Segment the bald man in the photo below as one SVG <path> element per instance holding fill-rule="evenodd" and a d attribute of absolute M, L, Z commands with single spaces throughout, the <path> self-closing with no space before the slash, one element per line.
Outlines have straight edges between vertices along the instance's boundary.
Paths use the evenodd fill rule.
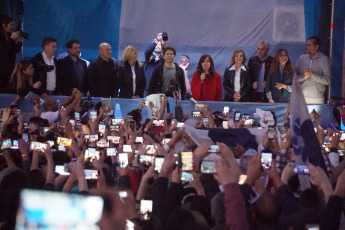
<path fill-rule="evenodd" d="M 112 51 L 111 46 L 107 43 L 101 43 L 98 48 L 99 52 L 99 57 L 95 60 L 91 62 L 88 68 L 88 85 L 91 97 L 101 97 L 110 98 L 108 97 L 116 98 L 118 93 L 117 79 L 118 65 L 118 61 L 111 57 L 112 55 Z"/>

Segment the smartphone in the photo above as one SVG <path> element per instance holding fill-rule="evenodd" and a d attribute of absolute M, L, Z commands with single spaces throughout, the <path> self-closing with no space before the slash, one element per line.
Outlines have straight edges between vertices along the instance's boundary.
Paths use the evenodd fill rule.
<path fill-rule="evenodd" d="M 159 113 L 158 108 L 157 107 L 153 107 L 152 110 L 152 118 L 157 118 Z"/>
<path fill-rule="evenodd" d="M 193 175 L 190 173 L 183 171 L 182 170 L 181 179 L 183 181 L 192 182 L 193 180 Z"/>
<path fill-rule="evenodd" d="M 340 141 L 344 141 L 345 139 L 345 132 L 342 131 L 341 134 Z"/>
<path fill-rule="evenodd" d="M 98 135 L 96 134 L 92 135 L 89 135 L 89 140 L 88 138 L 89 142 L 94 142 L 98 140 Z"/>
<path fill-rule="evenodd" d="M 274 126 L 268 126 L 268 138 L 270 139 L 274 139 L 276 136 L 276 131 Z"/>
<path fill-rule="evenodd" d="M 252 119 L 246 119 L 244 123 L 244 125 L 252 125 L 254 122 L 254 120 Z"/>
<path fill-rule="evenodd" d="M 84 169 L 85 179 L 98 179 L 98 170 L 86 169 Z"/>
<path fill-rule="evenodd" d="M 55 168 L 55 173 L 57 173 L 61 175 L 70 175 L 70 172 L 66 171 L 65 170 L 65 166 L 63 165 L 56 165 Z"/>
<path fill-rule="evenodd" d="M 286 130 L 284 126 L 285 125 L 277 125 L 276 129 L 277 133 L 278 141 L 280 144 L 285 142 L 287 137 Z"/>
<path fill-rule="evenodd" d="M 217 145 L 210 145 L 208 152 L 212 153 L 216 153 L 221 152 L 219 150 L 219 146 Z"/>
<path fill-rule="evenodd" d="M 56 143 L 52 140 L 47 140 L 48 144 L 49 142 L 50 147 L 54 146 L 55 144 Z"/>
<path fill-rule="evenodd" d="M 120 124 L 124 124 L 124 119 L 120 118 L 122 119 L 112 119 L 112 125 L 118 126 Z"/>
<path fill-rule="evenodd" d="M 153 145 L 146 145 L 146 149 L 148 149 L 147 154 L 155 154 L 156 152 L 155 146 Z"/>
<path fill-rule="evenodd" d="M 151 166 L 154 162 L 154 155 L 146 155 L 143 154 L 139 155 L 139 163 L 145 167 L 147 167 L 147 168 Z"/>
<path fill-rule="evenodd" d="M 164 102 L 165 98 L 165 96 L 163 95 L 160 96 L 161 102 L 161 103 Z"/>
<path fill-rule="evenodd" d="M 106 151 L 107 156 L 116 156 L 117 150 L 116 148 L 107 148 Z"/>
<path fill-rule="evenodd" d="M 18 117 L 21 113 L 21 110 L 19 109 L 17 109 L 17 115 Z"/>
<path fill-rule="evenodd" d="M 297 174 L 308 175 L 310 174 L 308 167 L 308 165 L 306 164 L 295 164 L 294 172 Z"/>
<path fill-rule="evenodd" d="M 125 168 L 127 166 L 128 162 L 128 154 L 126 153 L 119 153 L 118 155 L 118 159 L 119 167 L 121 168 Z"/>
<path fill-rule="evenodd" d="M 85 150 L 85 154 L 84 158 L 85 160 L 89 158 L 90 158 L 92 162 L 93 159 L 99 159 L 99 151 L 96 151 L 96 148 L 89 148 Z"/>
<path fill-rule="evenodd" d="M 145 106 L 150 106 L 150 103 L 152 102 L 148 101 L 145 101 Z"/>
<path fill-rule="evenodd" d="M 242 119 L 246 119 L 244 120 L 250 119 L 250 115 L 248 114 L 243 114 L 242 117 Z"/>
<path fill-rule="evenodd" d="M 41 151 L 43 152 L 47 147 L 48 146 L 44 143 L 38 142 L 31 142 L 30 146 L 30 150 L 33 151 Z"/>
<path fill-rule="evenodd" d="M 23 135 L 22 133 L 22 138 L 27 144 L 28 142 L 28 135 L 29 134 L 25 133 Z"/>
<path fill-rule="evenodd" d="M 180 156 L 182 167 L 182 171 L 192 171 L 193 169 L 193 152 L 181 152 Z"/>
<path fill-rule="evenodd" d="M 131 145 L 123 145 L 123 151 L 127 153 L 128 152 L 132 152 L 132 149 Z"/>
<path fill-rule="evenodd" d="M 307 224 L 306 225 L 306 230 L 319 230 L 320 229 L 318 224 L 309 224 L 311 225 Z"/>
<path fill-rule="evenodd" d="M 203 117 L 202 123 L 203 121 L 203 126 L 208 127 L 208 117 Z"/>
<path fill-rule="evenodd" d="M 344 152 L 345 150 L 341 149 L 343 150 L 339 149 L 338 152 L 339 156 L 344 156 Z"/>
<path fill-rule="evenodd" d="M 129 126 L 133 132 L 134 131 L 136 130 L 136 122 L 134 120 L 130 120 L 129 122 Z"/>
<path fill-rule="evenodd" d="M 100 139 L 100 140 L 96 142 L 96 146 L 99 147 L 104 148 L 105 147 L 109 147 L 109 141 L 106 139 Z"/>
<path fill-rule="evenodd" d="M 204 110 L 205 106 L 206 105 L 202 104 L 197 103 L 196 105 L 195 103 L 195 109 L 197 109 Z"/>
<path fill-rule="evenodd" d="M 217 172 L 216 171 L 216 170 L 214 161 L 204 160 L 201 162 L 200 169 L 202 173 L 212 174 Z"/>
<path fill-rule="evenodd" d="M 103 136 L 105 133 L 105 124 L 104 123 L 100 123 L 98 126 L 98 132 L 99 136 Z"/>
<path fill-rule="evenodd" d="M 228 123 L 227 119 L 226 121 L 223 121 L 222 124 L 223 129 L 229 129 Z"/>
<path fill-rule="evenodd" d="M 143 142 L 143 137 L 136 137 L 135 142 L 137 144 L 142 144 Z"/>
<path fill-rule="evenodd" d="M 140 219 L 143 220 L 150 220 L 152 215 L 152 207 L 153 203 L 152 200 L 141 200 L 140 203 Z"/>
<path fill-rule="evenodd" d="M 241 174 L 239 179 L 238 184 L 240 184 L 240 185 L 244 184 L 245 180 L 247 179 L 247 175 L 243 174 Z"/>
<path fill-rule="evenodd" d="M 97 111 L 90 111 L 90 121 L 93 122 L 97 117 Z"/>
<path fill-rule="evenodd" d="M 65 146 L 58 145 L 58 151 L 61 151 L 66 152 L 66 150 Z"/>
<path fill-rule="evenodd" d="M 115 144 L 119 144 L 120 138 L 122 137 L 118 136 L 107 136 L 107 139 L 111 141 L 111 142 Z"/>
<path fill-rule="evenodd" d="M 152 126 L 162 126 L 160 127 L 164 126 L 164 120 L 154 120 L 152 124 L 154 125 Z"/>
<path fill-rule="evenodd" d="M 14 149 L 19 149 L 19 145 L 18 140 L 12 140 L 12 146 L 9 148 Z"/>
<path fill-rule="evenodd" d="M 239 121 L 241 118 L 241 112 L 235 112 L 234 121 Z"/>
<path fill-rule="evenodd" d="M 82 128 L 82 124 L 80 123 L 76 123 L 76 131 L 80 132 L 81 134 L 83 132 Z"/>
<path fill-rule="evenodd" d="M 171 140 L 171 138 L 163 138 L 162 143 L 165 144 L 169 143 Z"/>
<path fill-rule="evenodd" d="M 177 128 L 180 128 L 184 126 L 184 122 L 178 122 Z"/>
<path fill-rule="evenodd" d="M 74 112 L 74 117 L 76 121 L 80 121 L 80 113 L 78 112 Z"/>
<path fill-rule="evenodd" d="M 199 111 L 192 111 L 191 114 L 193 117 L 200 117 L 201 116 L 201 112 Z"/>
<path fill-rule="evenodd" d="M 162 166 L 162 165 L 164 161 L 164 156 L 156 156 L 154 162 L 154 169 L 156 173 L 160 173 Z"/>
<path fill-rule="evenodd" d="M 223 115 L 224 115 L 228 114 L 230 109 L 229 106 L 224 106 L 223 111 Z"/>
<path fill-rule="evenodd" d="M 262 152 L 261 157 L 261 162 L 262 166 L 266 168 L 266 169 L 270 169 L 271 167 L 272 157 L 272 153 L 270 152 Z"/>
<path fill-rule="evenodd" d="M 71 146 L 72 142 L 72 139 L 62 137 L 58 137 L 57 139 L 57 143 L 58 145 L 67 146 L 67 147 Z"/>

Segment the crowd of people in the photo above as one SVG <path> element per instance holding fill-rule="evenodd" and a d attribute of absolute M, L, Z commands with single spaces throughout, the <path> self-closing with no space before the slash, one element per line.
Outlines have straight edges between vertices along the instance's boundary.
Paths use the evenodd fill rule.
<path fill-rule="evenodd" d="M 67 226 L 67 222 L 59 221 L 58 217 L 42 218 L 47 210 L 38 209 L 40 201 L 30 211 L 27 205 L 31 202 L 23 202 L 23 191 L 41 190 L 43 199 L 44 191 L 72 195 L 99 197 L 103 200 L 103 207 L 95 223 L 101 229 L 301 229 L 339 229 L 344 226 L 345 202 L 345 172 L 344 149 L 345 133 L 333 125 L 322 123 L 322 116 L 314 110 L 310 115 L 316 137 L 325 167 L 308 164 L 296 164 L 292 133 L 289 120 L 290 110 L 287 105 L 284 124 L 277 123 L 274 112 L 257 109 L 255 114 L 242 114 L 226 105 L 223 111 L 212 111 L 207 103 L 198 103 L 192 117 L 184 113 L 179 101 L 192 97 L 197 101 L 222 101 L 222 87 L 221 76 L 217 73 L 211 56 L 207 54 L 201 56 L 191 82 L 188 78 L 189 57 L 184 55 L 175 63 L 176 49 L 167 46 L 167 33 L 159 33 L 145 53 L 145 63 L 138 62 L 138 49 L 133 46 L 126 47 L 121 64 L 112 57 L 111 45 L 104 43 L 99 44 L 99 57 L 89 64 L 80 57 L 80 42 L 72 38 L 66 45 L 69 55 L 58 60 L 54 57 L 57 41 L 53 38 L 44 38 L 42 42 L 43 50 L 29 61 L 22 61 L 15 65 L 12 58 L 21 46 L 21 39 L 18 32 L 13 32 L 13 19 L 3 16 L 0 39 L 1 56 L 1 80 L 6 86 L 1 93 L 17 93 L 15 101 L 1 112 L 0 192 L 0 229 L 43 228 L 74 228 L 87 222 L 80 220 L 76 226 Z M 289 103 L 293 78 L 298 80 L 307 103 L 325 103 L 325 93 L 330 81 L 329 60 L 320 51 L 320 38 L 312 37 L 307 40 L 306 53 L 300 57 L 294 69 L 287 50 L 279 48 L 274 57 L 268 56 L 269 46 L 268 42 L 259 42 L 257 47 L 258 55 L 247 60 L 243 49 L 235 50 L 224 75 L 223 86 L 225 93 L 224 101 L 250 102 Z M 128 112 L 127 117 L 115 118 L 108 104 L 81 103 L 82 97 L 88 94 L 94 97 L 142 98 L 152 94 L 164 94 L 158 104 L 141 99 L 137 109 Z M 42 98 L 42 103 L 34 103 L 34 114 L 26 121 L 17 103 L 31 92 Z M 174 98 L 176 105 L 174 114 L 166 112 L 168 96 Z M 152 117 L 143 121 L 141 112 L 145 106 L 152 112 Z M 66 99 L 59 105 L 56 99 L 47 95 L 67 95 Z M 338 111 L 345 122 L 345 107 L 339 106 Z M 79 208 L 97 210 L 95 206 Z M 54 202 L 52 197 L 44 202 Z"/>

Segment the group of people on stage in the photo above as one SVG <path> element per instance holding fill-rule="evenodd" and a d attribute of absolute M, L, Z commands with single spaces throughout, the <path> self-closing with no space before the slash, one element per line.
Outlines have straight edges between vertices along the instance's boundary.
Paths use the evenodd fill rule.
<path fill-rule="evenodd" d="M 174 62 L 176 51 L 173 47 L 167 47 L 167 39 L 163 39 L 163 33 L 159 33 L 145 52 L 145 62 L 141 63 L 138 59 L 138 49 L 133 46 L 127 46 L 124 51 L 123 58 L 120 63 L 112 57 L 111 45 L 104 43 L 99 44 L 99 57 L 93 61 L 87 67 L 87 62 L 81 58 L 80 42 L 74 38 L 68 41 L 66 47 L 69 54 L 58 60 L 54 56 L 56 49 L 56 39 L 51 37 L 44 38 L 42 42 L 43 51 L 34 56 L 30 61 L 22 61 L 14 66 L 16 53 L 20 51 L 22 44 L 22 39 L 18 31 L 13 31 L 13 19 L 7 16 L 1 16 L 0 47 L 0 77 L 1 83 L 0 93 L 14 93 L 18 95 L 14 103 L 24 97 L 26 93 L 32 91 L 42 96 L 49 95 L 69 95 L 75 87 L 85 94 L 89 92 L 92 97 L 100 97 L 141 98 L 151 94 L 161 93 L 165 94 L 173 89 L 179 91 L 182 99 L 192 97 L 197 100 L 204 101 L 222 101 L 222 83 L 220 74 L 215 71 L 215 66 L 211 56 L 207 54 L 201 56 L 191 82 L 186 74 L 190 58 L 186 55 L 182 55 L 178 63 Z M 251 102 L 288 103 L 292 89 L 291 86 L 293 77 L 297 78 L 301 85 L 307 103 L 321 104 L 325 103 L 325 93 L 330 82 L 330 66 L 329 59 L 319 51 L 322 41 L 317 37 L 313 36 L 308 39 L 306 46 L 306 54 L 300 56 L 294 69 L 286 49 L 278 49 L 273 57 L 268 55 L 270 47 L 269 43 L 264 41 L 259 42 L 257 46 L 258 55 L 250 58 L 248 62 L 244 51 L 240 49 L 234 51 L 229 65 L 225 70 L 223 78 L 224 101 Z"/>

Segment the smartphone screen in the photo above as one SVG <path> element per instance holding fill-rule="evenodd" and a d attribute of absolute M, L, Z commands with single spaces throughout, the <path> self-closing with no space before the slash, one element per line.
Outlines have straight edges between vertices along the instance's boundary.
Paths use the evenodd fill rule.
<path fill-rule="evenodd" d="M 57 173 L 61 175 L 70 175 L 70 173 L 65 171 L 65 166 L 63 165 L 56 165 L 55 168 L 55 173 Z"/>
<path fill-rule="evenodd" d="M 182 167 L 182 171 L 192 171 L 193 169 L 193 152 L 181 152 L 181 159 Z"/>
<path fill-rule="evenodd" d="M 107 136 L 107 139 L 111 141 L 111 142 L 115 144 L 119 144 L 120 138 L 122 137 L 116 136 Z"/>
<path fill-rule="evenodd" d="M 195 104 L 195 109 L 198 109 L 203 110 L 205 106 L 204 104 Z"/>
<path fill-rule="evenodd" d="M 164 126 L 164 120 L 154 120 L 153 122 L 153 126 L 162 126 L 160 127 Z"/>
<path fill-rule="evenodd" d="M 246 119 L 244 123 L 244 125 L 252 125 L 254 122 L 254 120 L 252 119 Z"/>
<path fill-rule="evenodd" d="M 118 155 L 119 167 L 121 168 L 125 168 L 127 166 L 128 162 L 128 154 L 126 153 L 119 153 Z"/>
<path fill-rule="evenodd" d="M 146 149 L 148 149 L 147 154 L 155 154 L 156 152 L 155 146 L 153 145 L 146 145 Z"/>
<path fill-rule="evenodd" d="M 200 111 L 192 111 L 191 114 L 193 117 L 200 117 L 201 115 Z"/>
<path fill-rule="evenodd" d="M 74 117 L 76 121 L 80 121 L 80 113 L 78 112 L 74 112 Z"/>
<path fill-rule="evenodd" d="M 241 113 L 239 112 L 235 112 L 235 116 L 234 119 L 235 121 L 239 121 L 241 117 Z"/>
<path fill-rule="evenodd" d="M 193 175 L 190 173 L 183 171 L 182 170 L 181 179 L 181 180 L 189 182 L 192 182 L 193 180 Z"/>
<path fill-rule="evenodd" d="M 270 169 L 272 160 L 272 153 L 268 152 L 262 152 L 261 156 L 261 160 L 262 166 L 266 168 L 266 169 Z"/>
<path fill-rule="evenodd" d="M 223 115 L 225 115 L 229 113 L 229 106 L 224 106 L 223 111 Z"/>
<path fill-rule="evenodd" d="M 47 145 L 43 143 L 37 142 L 31 142 L 30 146 L 30 150 L 39 151 L 43 152 L 47 147 Z"/>
<path fill-rule="evenodd" d="M 141 164 L 145 167 L 150 167 L 154 162 L 154 155 L 146 155 L 143 154 L 139 155 L 139 160 L 140 164 Z"/>
<path fill-rule="evenodd" d="M 276 137 L 276 133 L 275 128 L 274 126 L 269 126 L 268 129 L 268 138 L 270 139 L 274 139 Z"/>
<path fill-rule="evenodd" d="M 100 136 L 103 136 L 105 133 L 105 124 L 101 124 L 101 122 L 98 126 L 98 132 Z"/>
<path fill-rule="evenodd" d="M 5 139 L 7 140 L 3 140 L 1 148 L 1 150 L 10 148 L 11 146 L 12 148 L 12 141 L 9 139 Z"/>
<path fill-rule="evenodd" d="M 60 151 L 65 152 L 66 150 L 65 146 L 58 145 L 58 151 Z"/>
<path fill-rule="evenodd" d="M 122 119 L 112 119 L 112 125 L 118 126 L 120 124 L 124 124 L 124 119 L 120 118 Z"/>
<path fill-rule="evenodd" d="M 136 137 L 135 143 L 140 144 L 144 143 L 143 142 L 143 137 Z"/>
<path fill-rule="evenodd" d="M 98 179 L 98 170 L 86 169 L 84 169 L 85 179 Z"/>
<path fill-rule="evenodd" d="M 341 134 L 340 141 L 344 141 L 345 139 L 345 132 L 341 132 Z"/>
<path fill-rule="evenodd" d="M 283 143 L 285 142 L 287 137 L 286 130 L 284 126 L 285 125 L 277 125 L 276 129 L 277 133 L 278 141 L 279 143 Z"/>
<path fill-rule="evenodd" d="M 163 139 L 162 143 L 165 144 L 169 143 L 171 140 L 171 138 L 163 138 Z"/>
<path fill-rule="evenodd" d="M 201 163 L 200 169 L 202 173 L 207 173 L 209 174 L 216 173 L 216 170 L 214 161 L 203 160 Z"/>
<path fill-rule="evenodd" d="M 207 127 L 208 125 L 208 117 L 203 117 L 203 126 Z"/>
<path fill-rule="evenodd" d="M 51 140 L 46 141 L 48 142 L 51 147 L 55 145 L 55 142 Z"/>
<path fill-rule="evenodd" d="M 160 173 L 162 166 L 162 165 L 164 161 L 164 156 L 156 156 L 155 158 L 154 167 L 156 172 L 159 173 Z"/>
<path fill-rule="evenodd" d="M 217 145 L 210 145 L 208 152 L 217 153 L 219 152 L 219 146 Z"/>
<path fill-rule="evenodd" d="M 141 200 L 140 203 L 140 216 L 141 220 L 150 220 L 152 215 L 152 204 L 153 204 L 152 200 Z"/>
<path fill-rule="evenodd" d="M 132 152 L 132 149 L 131 145 L 123 145 L 123 151 L 127 153 L 128 152 Z"/>
<path fill-rule="evenodd" d="M 74 119 L 70 119 L 69 121 L 74 128 L 75 125 L 76 124 Z M 48 129 L 49 131 L 49 127 L 47 127 Z"/>
<path fill-rule="evenodd" d="M 107 154 L 107 156 L 116 156 L 117 151 L 116 148 L 107 148 L 106 152 Z"/>
<path fill-rule="evenodd" d="M 238 184 L 240 184 L 240 185 L 244 184 L 245 180 L 247 179 L 247 175 L 243 174 L 241 174 L 239 179 Z"/>
<path fill-rule="evenodd" d="M 96 142 L 96 146 L 99 147 L 104 148 L 105 147 L 109 147 L 109 141 L 106 139 L 100 139 L 100 140 Z"/>
<path fill-rule="evenodd" d="M 311 174 L 309 172 L 308 165 L 306 164 L 295 164 L 294 172 L 297 174 L 307 175 Z"/>
<path fill-rule="evenodd" d="M 22 138 L 27 144 L 28 142 L 28 135 L 29 134 L 25 133 L 23 135 L 22 133 Z"/>
<path fill-rule="evenodd" d="M 184 126 L 184 122 L 178 122 L 178 123 L 177 127 L 180 128 Z"/>
<path fill-rule="evenodd" d="M 250 119 L 250 115 L 248 114 L 243 114 L 242 117 L 242 119 L 246 119 L 244 120 Z"/>
<path fill-rule="evenodd" d="M 87 148 L 89 149 L 85 150 L 85 156 L 84 158 L 86 159 L 90 158 L 92 162 L 93 159 L 99 159 L 99 151 L 96 151 L 96 148 Z"/>
<path fill-rule="evenodd" d="M 95 111 L 90 111 L 90 121 L 93 122 L 97 117 L 97 112 Z"/>
<path fill-rule="evenodd" d="M 229 129 L 228 122 L 229 121 L 223 121 L 222 124 L 223 129 Z"/>
<path fill-rule="evenodd" d="M 67 147 L 71 146 L 72 142 L 72 139 L 62 137 L 58 137 L 57 140 L 57 144 L 63 146 L 67 146 Z"/>

